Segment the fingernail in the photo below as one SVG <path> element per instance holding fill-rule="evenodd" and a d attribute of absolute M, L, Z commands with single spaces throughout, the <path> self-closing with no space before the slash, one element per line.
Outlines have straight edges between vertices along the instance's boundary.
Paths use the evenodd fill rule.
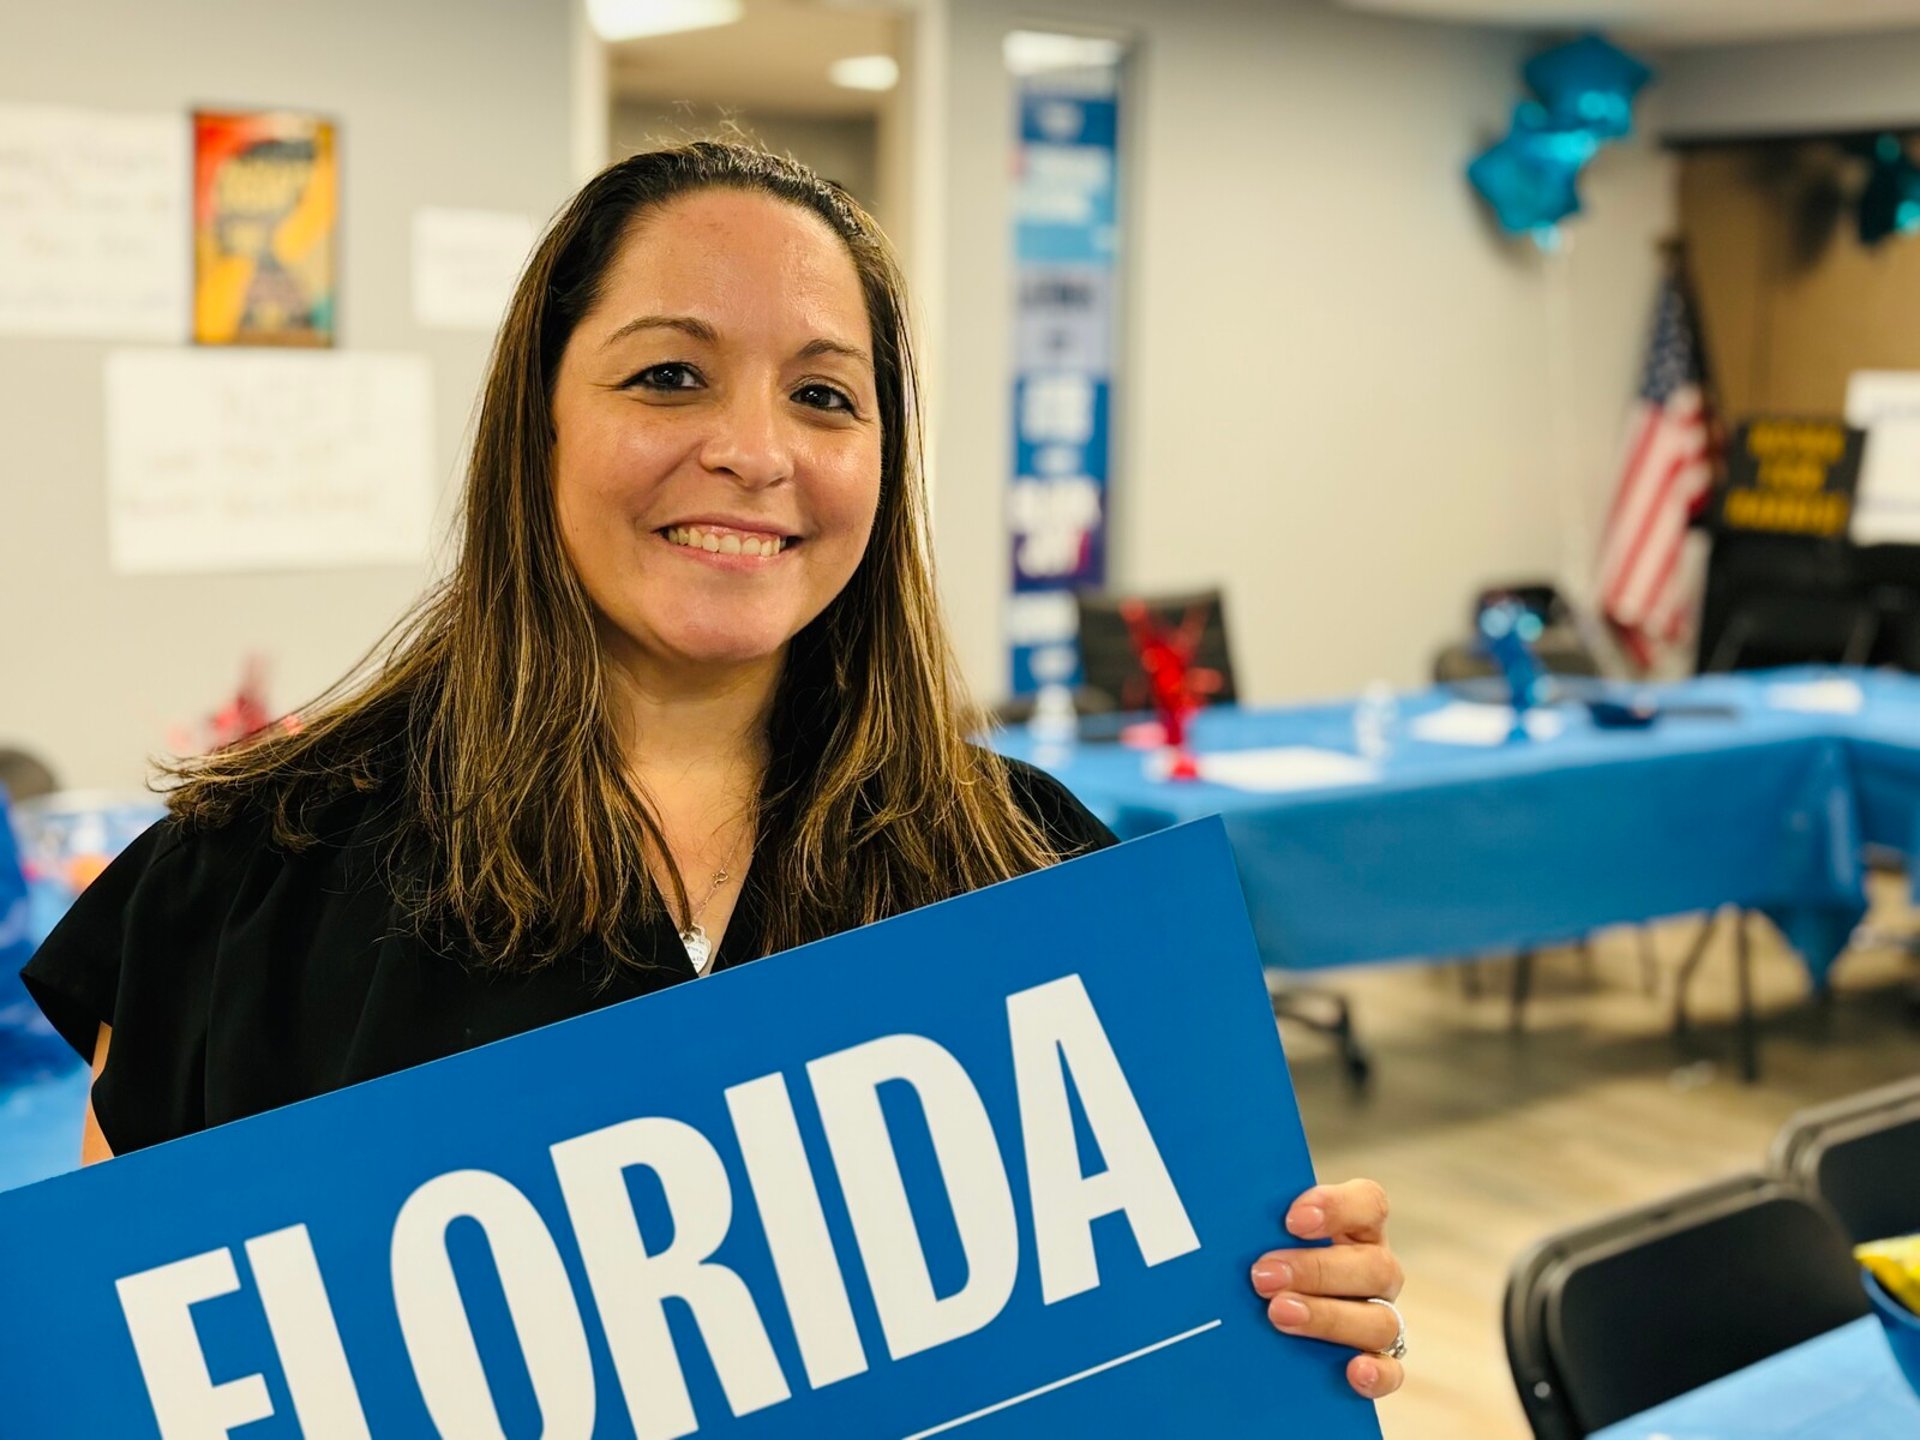
<path fill-rule="evenodd" d="M 1291 1269 L 1285 1262 L 1269 1259 L 1262 1259 L 1252 1268 L 1252 1279 L 1255 1290 L 1265 1296 L 1270 1296 L 1288 1287 L 1291 1279 Z"/>
<path fill-rule="evenodd" d="M 1325 1224 L 1325 1211 L 1317 1206 L 1308 1205 L 1298 1207 L 1291 1212 L 1287 1219 L 1287 1227 L 1293 1233 L 1304 1238 L 1314 1236 Z"/>
<path fill-rule="evenodd" d="M 1355 1369 L 1355 1381 L 1363 1391 L 1372 1391 L 1379 1382 L 1378 1366 L 1369 1361 L 1362 1361 Z"/>
<path fill-rule="evenodd" d="M 1310 1317 L 1309 1309 L 1302 1301 L 1288 1297 L 1275 1300 L 1270 1307 L 1270 1317 L 1275 1324 L 1282 1326 L 1301 1326 L 1307 1323 Z"/>

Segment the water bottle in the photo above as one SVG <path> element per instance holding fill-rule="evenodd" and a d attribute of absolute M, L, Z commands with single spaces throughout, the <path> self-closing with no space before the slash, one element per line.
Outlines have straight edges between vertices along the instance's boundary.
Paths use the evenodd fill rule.
<path fill-rule="evenodd" d="M 1398 698 L 1392 686 L 1383 681 L 1374 681 L 1365 686 L 1357 700 L 1353 713 L 1354 749 L 1360 757 L 1370 762 L 1379 762 L 1389 753 L 1398 719 Z"/>

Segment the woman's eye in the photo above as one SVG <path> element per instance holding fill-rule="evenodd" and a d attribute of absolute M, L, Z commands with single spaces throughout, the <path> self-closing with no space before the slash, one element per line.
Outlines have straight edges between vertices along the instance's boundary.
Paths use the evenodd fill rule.
<path fill-rule="evenodd" d="M 851 398 L 835 387 L 821 383 L 810 383 L 796 391 L 794 397 L 800 403 L 816 409 L 853 413 L 854 407 Z"/>
<path fill-rule="evenodd" d="M 649 367 L 639 372 L 628 381 L 628 385 L 657 390 L 684 390 L 696 388 L 700 382 L 699 374 L 689 365 L 677 362 L 668 362 Z"/>

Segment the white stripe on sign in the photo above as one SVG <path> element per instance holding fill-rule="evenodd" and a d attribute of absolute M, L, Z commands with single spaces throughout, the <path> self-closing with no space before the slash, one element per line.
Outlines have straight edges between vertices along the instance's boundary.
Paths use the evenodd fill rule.
<path fill-rule="evenodd" d="M 1136 1360 L 1219 1327 L 1224 1322 L 1216 1319 L 1024 1393 L 909 1435 L 904 1440 L 922 1440 L 943 1433 Z"/>

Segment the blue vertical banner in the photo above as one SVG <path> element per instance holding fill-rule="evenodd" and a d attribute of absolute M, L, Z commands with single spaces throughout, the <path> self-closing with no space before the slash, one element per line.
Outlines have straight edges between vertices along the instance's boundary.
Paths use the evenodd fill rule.
<path fill-rule="evenodd" d="M 1119 129 L 1123 51 L 1117 43 L 1025 33 L 1008 38 L 1018 104 L 1014 221 L 1015 325 L 1012 474 L 1007 506 L 1011 569 L 1008 627 L 1011 690 L 1017 694 L 1079 677 L 1073 591 L 1107 583 L 1109 497 L 1113 478 L 1112 401 L 1119 300 Z"/>
<path fill-rule="evenodd" d="M 34 949 L 30 934 L 29 895 L 12 827 L 6 787 L 0 784 L 0 1046 L 5 1044 L 5 1031 L 15 1018 L 23 1018 L 28 1001 L 18 975 Z"/>

